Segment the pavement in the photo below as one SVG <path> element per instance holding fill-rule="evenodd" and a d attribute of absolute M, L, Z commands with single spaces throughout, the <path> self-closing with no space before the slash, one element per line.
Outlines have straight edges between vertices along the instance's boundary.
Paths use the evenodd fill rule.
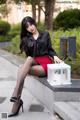
<path fill-rule="evenodd" d="M 16 82 L 17 71 L 20 64 L 21 65 L 25 60 L 23 58 L 19 57 L 8 52 L 0 49 L 0 120 L 5 120 L 9 119 L 10 120 L 57 120 L 59 119 L 55 116 L 57 115 L 52 115 L 46 107 L 43 107 L 45 106 L 33 96 L 28 89 L 24 87 L 23 90 L 22 94 L 22 98 L 24 102 L 23 107 L 24 107 L 24 111 L 23 113 L 20 111 L 18 116 L 9 118 L 6 116 L 10 113 L 11 109 L 13 103 L 12 103 L 9 101 L 11 96 L 12 96 L 12 95 Z"/>

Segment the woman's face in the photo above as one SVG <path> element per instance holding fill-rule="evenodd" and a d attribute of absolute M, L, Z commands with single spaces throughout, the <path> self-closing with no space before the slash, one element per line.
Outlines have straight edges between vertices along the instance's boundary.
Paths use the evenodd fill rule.
<path fill-rule="evenodd" d="M 34 24 L 30 24 L 28 21 L 27 25 L 29 26 L 25 29 L 27 29 L 27 31 L 33 34 L 35 33 L 37 29 L 35 25 Z"/>

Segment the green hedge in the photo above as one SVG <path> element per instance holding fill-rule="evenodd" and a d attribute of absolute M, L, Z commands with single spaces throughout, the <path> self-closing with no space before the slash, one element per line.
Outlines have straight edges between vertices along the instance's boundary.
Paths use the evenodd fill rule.
<path fill-rule="evenodd" d="M 61 28 L 65 30 L 66 29 L 72 28 L 70 29 L 78 27 L 80 26 L 80 10 L 78 9 L 69 9 L 67 10 L 62 11 L 64 12 L 60 12 L 53 22 L 53 28 L 57 29 Z"/>
<path fill-rule="evenodd" d="M 9 23 L 4 21 L 0 20 L 0 35 L 6 35 L 9 31 L 11 27 Z"/>
<path fill-rule="evenodd" d="M 15 36 L 20 34 L 21 26 L 19 22 L 18 24 L 16 24 L 11 26 L 11 30 L 9 31 L 8 35 L 12 37 L 10 38 L 14 38 Z"/>
<path fill-rule="evenodd" d="M 21 28 L 20 23 L 18 24 L 12 25 L 10 31 L 5 35 L 1 34 L 0 36 L 0 40 L 1 42 L 4 41 L 12 41 L 12 39 L 16 37 L 16 36 L 21 34 L 20 33 Z"/>
<path fill-rule="evenodd" d="M 17 35 L 12 39 L 12 44 L 11 49 L 12 53 L 19 53 L 20 51 L 19 47 L 20 43 L 20 37 L 21 36 Z"/>

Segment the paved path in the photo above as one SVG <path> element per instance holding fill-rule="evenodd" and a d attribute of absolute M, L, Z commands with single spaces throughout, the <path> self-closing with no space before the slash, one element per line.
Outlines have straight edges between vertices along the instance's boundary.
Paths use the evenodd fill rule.
<path fill-rule="evenodd" d="M 24 62 L 24 59 L 22 59 L 14 55 L 12 55 L 12 54 L 2 50 L 0 50 L 0 120 L 4 120 L 3 118 L 5 118 L 5 120 L 6 120 L 5 116 L 7 112 L 8 113 L 9 113 L 11 109 L 12 103 L 9 102 L 9 100 L 12 94 L 16 81 L 16 76 L 18 68 L 18 66 Z M 9 119 L 14 120 L 57 120 L 59 119 L 55 116 L 51 115 L 47 109 L 48 108 L 46 108 L 37 100 L 36 99 L 26 88 L 23 88 L 23 91 L 22 98 L 24 102 L 24 114 L 23 112 L 22 115 L 20 111 L 19 116 L 11 118 L 7 118 Z"/>

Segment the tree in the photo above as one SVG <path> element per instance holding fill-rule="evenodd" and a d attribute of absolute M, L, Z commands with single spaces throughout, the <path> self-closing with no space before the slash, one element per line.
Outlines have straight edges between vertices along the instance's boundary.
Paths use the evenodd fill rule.
<path fill-rule="evenodd" d="M 0 0 L 0 12 L 2 15 L 2 17 L 7 17 L 8 20 L 8 14 L 10 11 L 11 10 L 7 3 L 8 2 L 10 2 L 10 0 Z"/>
<path fill-rule="evenodd" d="M 32 5 L 32 16 L 36 21 L 36 4 L 35 0 L 30 0 L 30 2 Z"/>
<path fill-rule="evenodd" d="M 40 4 L 40 1 L 42 0 L 24 0 L 28 2 L 32 5 L 32 16 L 36 21 L 36 4 L 38 7 L 38 23 L 40 20 L 40 6 L 39 8 Z"/>
<path fill-rule="evenodd" d="M 6 4 L 2 4 L 0 7 L 0 12 L 2 15 L 2 17 L 6 17 L 10 11 L 10 10 L 9 6 L 8 8 Z"/>
<path fill-rule="evenodd" d="M 5 4 L 7 0 L 0 0 L 0 4 Z"/>
<path fill-rule="evenodd" d="M 52 30 L 53 28 L 53 16 L 55 4 L 56 0 L 31 0 L 33 4 L 34 2 L 35 6 L 37 3 L 38 6 L 38 11 L 39 9 L 38 13 L 39 15 L 38 18 L 39 21 L 40 17 L 40 9 L 42 9 L 40 5 L 40 2 L 43 1 L 45 6 L 43 7 L 45 7 L 45 11 L 43 11 L 45 15 L 45 28 L 48 30 Z M 34 18 L 36 18 L 35 16 Z"/>
<path fill-rule="evenodd" d="M 45 25 L 46 29 L 51 30 L 53 29 L 53 15 L 55 3 L 56 0 L 45 0 Z"/>
<path fill-rule="evenodd" d="M 41 3 L 40 5 L 41 1 L 45 2 L 44 3 L 45 12 L 43 9 L 45 16 L 45 28 L 48 30 L 52 30 L 53 28 L 53 18 L 54 8 L 56 0 L 13 0 L 14 1 L 17 3 L 21 2 L 19 1 L 23 2 L 24 1 L 31 4 L 32 6 L 32 14 L 34 19 L 36 20 L 36 5 L 38 5 L 38 13 L 39 17 L 38 15 L 38 21 L 40 21 L 40 11 L 42 10 Z M 0 0 L 0 3 L 7 1 L 8 0 Z"/>
<path fill-rule="evenodd" d="M 39 8 L 40 4 L 40 1 L 42 0 L 14 0 L 16 4 L 17 3 L 24 1 L 32 5 L 32 16 L 36 21 L 36 5 L 38 5 L 38 21 L 40 21 L 40 6 Z"/>
<path fill-rule="evenodd" d="M 17 5 L 19 2 L 23 2 L 24 1 L 32 5 L 32 16 L 36 21 L 36 0 L 14 0 L 14 1 Z"/>

